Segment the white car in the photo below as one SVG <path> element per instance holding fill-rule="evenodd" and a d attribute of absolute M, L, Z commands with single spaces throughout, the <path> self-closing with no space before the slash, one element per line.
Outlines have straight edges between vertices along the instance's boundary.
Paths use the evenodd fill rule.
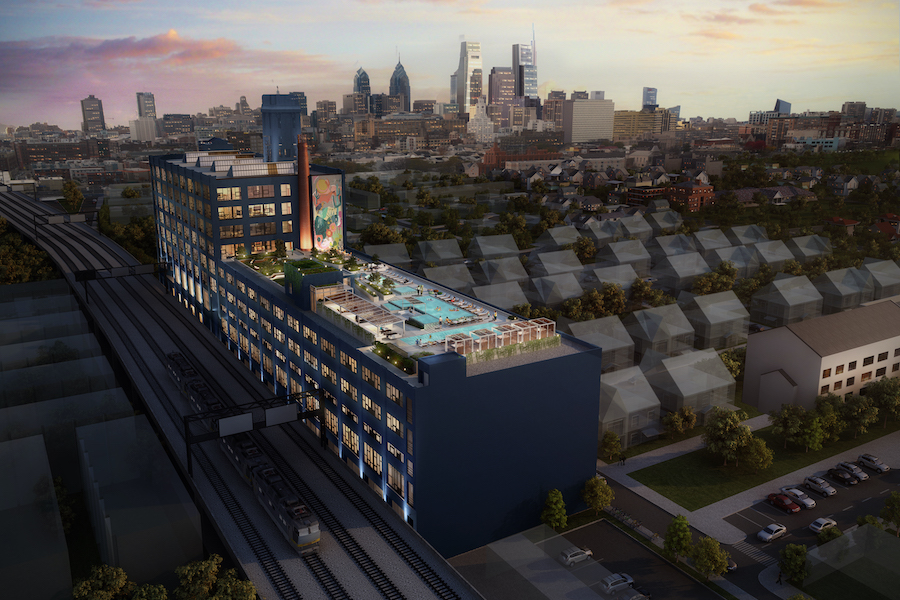
<path fill-rule="evenodd" d="M 884 473 L 890 471 L 890 467 L 884 463 L 877 457 L 871 454 L 867 453 L 859 456 L 857 462 L 860 466 L 864 466 L 880 473 Z"/>
<path fill-rule="evenodd" d="M 559 560 L 566 566 L 571 566 L 577 563 L 588 559 L 592 557 L 592 551 L 587 548 L 579 548 L 574 546 L 560 552 Z"/>
<path fill-rule="evenodd" d="M 813 490 L 825 496 L 831 496 L 836 494 L 836 490 L 826 481 L 822 478 L 817 476 L 810 476 L 805 478 L 804 484 L 807 489 Z"/>
<path fill-rule="evenodd" d="M 855 478 L 859 481 L 864 481 L 869 479 L 869 475 L 862 470 L 859 466 L 854 463 L 850 462 L 841 462 L 836 465 L 836 468 L 843 470 L 851 474 Z"/>
<path fill-rule="evenodd" d="M 786 532 L 786 526 L 776 523 L 769 525 L 761 531 L 757 533 L 757 538 L 761 541 L 767 543 L 771 542 L 783 536 Z"/>
<path fill-rule="evenodd" d="M 796 504 L 805 509 L 811 509 L 816 507 L 816 502 L 800 489 L 792 487 L 783 487 L 779 489 L 783 494 L 787 496 Z"/>
<path fill-rule="evenodd" d="M 825 530 L 830 529 L 837 526 L 837 522 L 832 519 L 822 517 L 824 518 L 819 518 L 809 525 L 809 529 L 815 533 L 820 533 Z"/>

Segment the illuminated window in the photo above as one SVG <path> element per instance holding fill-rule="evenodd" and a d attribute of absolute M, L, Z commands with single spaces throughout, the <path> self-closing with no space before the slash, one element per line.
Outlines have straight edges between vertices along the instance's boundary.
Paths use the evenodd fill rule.
<path fill-rule="evenodd" d="M 238 219 L 242 218 L 242 207 L 238 206 L 230 207 L 227 206 L 223 207 L 218 207 L 218 216 L 219 220 L 225 220 Z"/>
<path fill-rule="evenodd" d="M 318 369 L 318 362 L 316 358 L 308 351 L 303 352 L 304 361 L 308 364 L 314 369 Z"/>
<path fill-rule="evenodd" d="M 284 202 L 282 203 L 281 204 L 281 214 L 284 216 L 292 214 L 292 203 L 290 202 Z"/>
<path fill-rule="evenodd" d="M 387 451 L 398 460 L 402 463 L 404 459 L 402 452 L 389 442 L 387 444 Z"/>
<path fill-rule="evenodd" d="M 833 390 L 836 391 L 841 390 L 843 385 L 843 383 L 842 381 L 838 381 L 833 384 Z"/>
<path fill-rule="evenodd" d="M 402 437 L 403 435 L 402 427 L 398 419 L 397 419 L 388 413 L 387 416 L 387 424 L 389 429 L 396 434 Z"/>
<path fill-rule="evenodd" d="M 382 440 L 382 436 L 373 428 L 367 423 L 363 423 L 363 428 L 366 433 L 371 436 L 374 440 L 380 444 Z"/>
<path fill-rule="evenodd" d="M 291 315 L 287 315 L 287 323 L 290 328 L 297 332 L 299 332 L 299 321 Z"/>
<path fill-rule="evenodd" d="M 830 369 L 825 369 L 822 374 L 822 378 L 827 378 L 831 376 L 831 369 L 829 368 Z"/>
<path fill-rule="evenodd" d="M 341 391 L 353 400 L 357 401 L 357 389 L 346 380 L 342 378 L 341 381 Z"/>
<path fill-rule="evenodd" d="M 374 373 L 368 368 L 364 366 L 362 369 L 362 379 L 376 389 L 380 391 L 381 387 L 381 381 L 379 376 Z"/>
<path fill-rule="evenodd" d="M 283 331 L 279 329 L 276 328 L 274 331 L 274 336 L 277 342 L 284 343 L 285 339 L 285 335 Z"/>
<path fill-rule="evenodd" d="M 844 365 L 840 365 L 836 367 L 835 368 L 835 374 L 838 375 L 843 373 L 844 371 Z"/>
<path fill-rule="evenodd" d="M 276 319 L 283 321 L 285 318 L 285 314 L 284 310 L 280 307 L 276 305 L 273 312 Z"/>
<path fill-rule="evenodd" d="M 333 384 L 336 385 L 337 379 L 335 371 L 329 367 L 324 363 L 323 363 L 321 367 L 321 372 L 324 377 Z"/>
<path fill-rule="evenodd" d="M 364 463 L 374 470 L 378 475 L 382 474 L 382 456 L 374 450 L 368 443 L 364 443 Z"/>
<path fill-rule="evenodd" d="M 395 468 L 389 463 L 388 466 L 388 485 L 402 497 L 403 495 L 403 484 L 402 473 Z"/>
<path fill-rule="evenodd" d="M 863 383 L 867 382 L 867 381 L 871 380 L 872 374 L 871 370 L 870 372 L 863 373 L 860 377 L 860 382 Z"/>
<path fill-rule="evenodd" d="M 335 348 L 333 343 L 323 338 L 321 341 L 321 345 L 322 351 L 328 355 L 332 358 L 336 357 L 335 356 Z"/>
<path fill-rule="evenodd" d="M 341 350 L 340 357 L 340 361 L 342 366 L 351 370 L 354 374 L 357 373 L 357 363 L 356 359 L 352 358 L 342 351 Z"/>
<path fill-rule="evenodd" d="M 381 421 L 381 413 L 382 411 L 380 406 L 374 402 L 367 396 L 364 393 L 362 396 L 362 404 L 364 408 L 378 420 Z"/>
<path fill-rule="evenodd" d="M 318 343 L 317 342 L 317 333 L 307 326 L 303 326 L 303 337 L 307 340 L 314 344 Z"/>
<path fill-rule="evenodd" d="M 333 434 L 337 435 L 338 431 L 338 420 L 335 414 L 328 410 L 329 409 L 324 409 L 325 418 L 326 424 L 327 429 L 331 431 Z"/>
<path fill-rule="evenodd" d="M 400 391 L 390 383 L 386 383 L 386 394 L 387 398 L 402 407 L 402 397 Z"/>
<path fill-rule="evenodd" d="M 275 196 L 274 185 L 262 185 L 252 186 L 247 186 L 247 199 L 267 198 Z"/>
<path fill-rule="evenodd" d="M 275 203 L 268 203 L 266 204 L 256 204 L 248 205 L 248 216 L 251 218 L 255 218 L 267 216 L 275 216 Z"/>
<path fill-rule="evenodd" d="M 345 405 L 341 405 L 341 410 L 344 414 L 350 420 L 354 423 L 358 423 L 358 418 L 356 414 L 352 411 Z"/>
<path fill-rule="evenodd" d="M 291 185 L 289 184 L 281 184 L 280 187 L 280 195 L 283 197 L 289 197 L 291 194 Z"/>

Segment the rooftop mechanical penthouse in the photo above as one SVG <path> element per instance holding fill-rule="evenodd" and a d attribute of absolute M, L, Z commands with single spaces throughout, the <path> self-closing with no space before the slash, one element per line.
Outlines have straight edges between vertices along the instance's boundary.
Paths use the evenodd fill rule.
<path fill-rule="evenodd" d="M 524 320 L 425 279 L 344 249 L 343 172 L 307 164 L 305 144 L 300 144 L 299 162 L 265 162 L 261 157 L 230 152 L 206 152 L 150 157 L 161 260 L 169 261 L 174 295 L 277 394 L 323 389 L 324 424 L 310 419 L 306 425 L 317 434 L 325 426 L 329 449 L 444 556 L 454 555 L 535 525 L 549 489 L 561 489 L 571 511 L 579 508 L 582 484 L 594 474 L 598 429 L 601 350 L 556 332 L 553 320 Z"/>

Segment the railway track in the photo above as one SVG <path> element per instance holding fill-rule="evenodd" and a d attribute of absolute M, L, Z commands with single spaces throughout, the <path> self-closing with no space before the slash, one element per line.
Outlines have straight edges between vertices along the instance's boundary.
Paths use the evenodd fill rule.
<path fill-rule="evenodd" d="M 379 535 L 438 598 L 461 598 L 444 580 L 364 498 L 312 446 L 293 425 L 281 428 L 296 445 L 364 518 Z M 294 470 L 283 456 L 264 435 L 255 434 L 256 442 L 260 444 L 315 514 L 383 597 L 392 599 L 404 597 L 369 554 L 355 539 L 328 507 Z M 102 280 L 90 284 L 95 293 L 102 288 L 111 302 L 128 314 L 148 345 L 155 345 L 154 354 L 161 359 L 167 354 L 153 339 L 141 320 L 127 304 L 139 306 L 166 334 L 170 341 L 188 357 L 194 354 L 164 318 L 159 318 L 159 306 L 164 306 L 177 321 L 197 327 L 197 321 L 163 296 L 157 306 L 150 306 L 147 296 L 154 294 L 162 296 L 161 288 L 146 276 L 119 280 L 114 284 Z M 94 232 L 63 236 L 61 230 L 41 230 L 40 242 L 47 245 L 58 264 L 65 264 L 70 271 L 128 265 L 123 256 L 114 257 L 99 236 L 89 245 L 85 237 L 97 236 Z M 350 598 L 347 592 L 319 555 L 308 555 L 302 559 L 322 589 L 332 598 Z M 230 501 L 227 488 L 210 459 L 201 448 L 195 446 L 198 460 L 221 502 L 236 523 L 249 518 L 238 505 L 234 510 L 228 508 Z M 16 213 L 17 218 L 9 219 L 22 231 L 33 226 L 33 215 L 17 200 L 8 198 L 9 194 L 0 193 L 0 211 Z M 280 582 L 289 580 L 279 565 L 265 572 L 270 582 L 283 598 L 300 598 L 296 589 L 279 589 Z M 259 547 L 259 565 L 267 564 L 267 547 L 264 540 L 257 541 L 249 530 L 245 539 L 255 555 Z M 208 335 L 196 335 L 190 341 L 204 345 L 213 355 L 221 356 L 222 344 Z M 251 398 L 260 399 L 258 388 L 236 372 L 231 381 L 242 387 Z M 137 360 L 141 355 L 120 325 L 109 321 Z M 221 398 L 231 397 L 205 367 L 198 365 L 208 383 L 217 387 Z M 180 434 L 181 412 L 170 402 L 165 408 Z M 113 289 L 112 285 L 120 285 L 129 296 L 126 304 Z M 27 200 L 32 208 L 45 214 L 56 214 Z M 160 397 L 167 397 L 156 381 L 148 377 Z M 78 225 L 54 225 L 70 229 Z M 217 477 L 224 489 L 212 482 Z M 207 468 L 213 468 L 213 474 L 206 474 Z"/>

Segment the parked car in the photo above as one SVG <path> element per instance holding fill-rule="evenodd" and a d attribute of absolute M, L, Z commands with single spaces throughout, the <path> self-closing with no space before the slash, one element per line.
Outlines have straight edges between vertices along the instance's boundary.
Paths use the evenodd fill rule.
<path fill-rule="evenodd" d="M 729 558 L 728 561 L 728 565 L 726 569 L 727 572 L 733 572 L 737 570 L 738 566 L 736 562 L 731 558 Z"/>
<path fill-rule="evenodd" d="M 880 473 L 884 473 L 890 471 L 890 467 L 884 463 L 877 457 L 871 454 L 866 453 L 859 456 L 857 460 L 857 464 L 867 467 Z"/>
<path fill-rule="evenodd" d="M 792 487 L 783 487 L 779 489 L 784 495 L 790 498 L 793 502 L 806 509 L 811 509 L 816 507 L 816 502 L 800 489 Z"/>
<path fill-rule="evenodd" d="M 853 476 L 859 481 L 863 481 L 868 480 L 869 476 L 857 465 L 851 462 L 841 462 L 836 465 L 836 468 L 845 470 Z"/>
<path fill-rule="evenodd" d="M 632 587 L 634 582 L 631 576 L 624 573 L 616 573 L 605 577 L 602 581 L 602 585 L 603 589 L 606 594 L 612 594 L 627 588 Z"/>
<path fill-rule="evenodd" d="M 800 507 L 796 504 L 788 497 L 785 494 L 768 494 L 768 502 L 775 507 L 784 510 L 789 513 L 795 513 L 800 511 Z"/>
<path fill-rule="evenodd" d="M 785 526 L 777 523 L 769 525 L 761 531 L 757 533 L 757 538 L 761 541 L 767 543 L 771 542 L 783 536 L 787 531 Z"/>
<path fill-rule="evenodd" d="M 560 561 L 567 567 L 586 560 L 592 557 L 592 551 L 587 548 L 579 548 L 574 546 L 562 551 L 559 556 Z"/>
<path fill-rule="evenodd" d="M 804 484 L 807 489 L 815 491 L 825 496 L 831 496 L 836 494 L 837 492 L 827 481 L 820 477 L 816 476 L 809 476 L 804 479 Z"/>
<path fill-rule="evenodd" d="M 845 470 L 837 468 L 832 468 L 827 471 L 827 475 L 836 481 L 845 485 L 855 485 L 859 482 L 855 477 Z"/>
<path fill-rule="evenodd" d="M 652 600 L 652 596 L 650 592 L 643 588 L 637 585 L 633 586 L 635 592 L 636 592 L 640 595 L 637 597 L 642 597 L 647 600 Z"/>
<path fill-rule="evenodd" d="M 837 522 L 830 518 L 822 517 L 824 518 L 819 518 L 814 521 L 809 525 L 809 529 L 815 533 L 820 533 L 826 530 L 837 526 Z"/>

